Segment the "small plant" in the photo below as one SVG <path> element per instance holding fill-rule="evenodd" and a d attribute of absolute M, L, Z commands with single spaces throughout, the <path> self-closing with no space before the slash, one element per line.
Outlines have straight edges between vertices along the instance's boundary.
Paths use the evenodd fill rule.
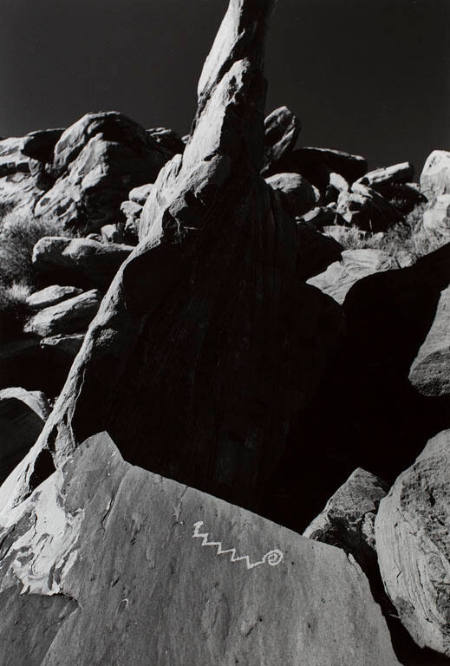
<path fill-rule="evenodd" d="M 19 337 L 22 333 L 23 327 L 31 313 L 31 310 L 27 302 L 31 289 L 27 284 L 14 282 L 9 286 L 0 285 L 0 342 L 6 342 Z"/>
<path fill-rule="evenodd" d="M 32 286 L 36 283 L 32 262 L 32 254 L 34 246 L 40 239 L 46 236 L 60 236 L 73 237 L 73 233 L 61 230 L 61 225 L 56 222 L 43 219 L 29 219 L 23 215 L 15 213 L 9 213 L 3 218 L 0 233 L 0 285 L 11 286 L 15 283 Z"/>

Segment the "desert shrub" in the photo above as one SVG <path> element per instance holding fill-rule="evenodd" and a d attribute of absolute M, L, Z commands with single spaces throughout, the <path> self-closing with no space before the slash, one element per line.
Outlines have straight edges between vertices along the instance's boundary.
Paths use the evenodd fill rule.
<path fill-rule="evenodd" d="M 23 283 L 13 282 L 10 286 L 0 285 L 0 342 L 5 342 L 21 336 L 23 327 L 31 313 L 31 309 L 26 302 L 31 290 L 29 285 Z"/>
<path fill-rule="evenodd" d="M 36 283 L 32 262 L 32 254 L 34 246 L 40 239 L 46 236 L 60 236 L 73 237 L 73 232 L 61 231 L 60 225 L 55 222 L 42 219 L 38 220 L 14 213 L 9 213 L 3 218 L 0 233 L 0 284 L 7 287 L 17 283 L 32 286 Z"/>

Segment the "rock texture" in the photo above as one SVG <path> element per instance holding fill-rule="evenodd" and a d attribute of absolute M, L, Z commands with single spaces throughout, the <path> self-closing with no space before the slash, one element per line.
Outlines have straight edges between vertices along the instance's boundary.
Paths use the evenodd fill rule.
<path fill-rule="evenodd" d="M 182 155 L 175 156 L 161 171 L 144 207 L 140 225 L 140 244 L 119 270 L 89 330 L 42 437 L 13 480 L 9 480 L 0 491 L 1 503 L 11 504 L 29 491 L 29 474 L 43 450 L 51 446 L 59 466 L 86 437 L 107 428 L 127 460 L 248 507 L 259 507 L 269 478 L 286 445 L 290 423 L 299 418 L 313 396 L 341 335 L 342 319 L 336 303 L 302 281 L 301 242 L 296 221 L 285 212 L 278 198 L 260 175 L 264 157 L 264 79 L 262 73 L 265 26 L 273 2 L 250 3 L 232 0 L 200 79 L 197 112 L 190 139 Z"/>
<path fill-rule="evenodd" d="M 420 646 L 427 646 L 450 657 L 450 541 L 448 529 L 450 522 L 449 482 L 450 474 L 450 431 L 446 430 L 432 439 L 413 465 L 398 478 L 388 495 L 381 503 L 376 520 L 376 542 L 380 568 L 386 589 L 405 627 Z"/>
<path fill-rule="evenodd" d="M 412 384 L 422 395 L 440 397 L 446 396 L 450 398 L 450 285 L 441 292 L 432 324 L 424 341 L 420 348 L 409 373 L 409 379 Z"/>
<path fill-rule="evenodd" d="M 288 212 L 294 216 L 300 216 L 315 207 L 320 198 L 320 194 L 318 190 L 312 186 L 303 178 L 299 174 L 289 173 L 284 173 L 271 176 L 265 180 L 273 189 L 281 193 L 282 200 Z"/>
<path fill-rule="evenodd" d="M 27 299 L 27 303 L 29 307 L 35 310 L 38 310 L 55 305 L 66 299 L 80 295 L 83 291 L 81 289 L 71 286 L 52 285 L 41 290 L 32 293 Z"/>
<path fill-rule="evenodd" d="M 19 387 L 0 390 L 0 482 L 2 482 L 20 461 L 36 441 L 48 416 L 50 409 L 46 398 L 42 392 L 31 392 Z"/>
<path fill-rule="evenodd" d="M 266 117 L 264 124 L 265 136 L 264 141 L 265 163 L 263 172 L 270 170 L 272 165 L 291 152 L 294 147 L 301 129 L 301 124 L 298 119 L 287 107 L 283 106 L 276 109 Z"/>
<path fill-rule="evenodd" d="M 105 243 L 86 238 L 79 238 L 43 237 L 35 246 L 33 252 L 33 264 L 37 273 L 48 278 L 60 277 L 85 286 L 103 288 L 108 287 L 119 267 L 132 251 L 133 247 L 125 244 Z"/>
<path fill-rule="evenodd" d="M 450 194 L 438 195 L 435 201 L 424 213 L 423 218 L 423 225 L 424 229 L 433 233 L 450 237 Z"/>
<path fill-rule="evenodd" d="M 359 566 L 341 551 L 304 538 L 244 510 L 187 487 L 124 463 L 112 441 L 104 433 L 85 442 L 65 465 L 37 487 L 34 493 L 3 522 L 0 568 L 0 640 L 5 663 L 87 666 L 93 663 L 175 666 L 213 664 L 259 666 L 263 663 L 308 666 L 344 664 L 351 666 L 393 666 L 399 663 L 394 654 L 385 622 Z M 24 642 L 24 620 L 28 628 Z"/>
<path fill-rule="evenodd" d="M 342 252 L 341 260 L 330 264 L 324 272 L 309 279 L 307 283 L 316 287 L 333 298 L 339 303 L 343 303 L 347 294 L 353 285 L 364 277 L 376 273 L 394 269 L 399 267 L 395 259 L 387 253 L 380 250 L 370 249 L 362 249 L 358 250 L 346 250 Z"/>
<path fill-rule="evenodd" d="M 377 477 L 370 473 L 358 468 L 330 499 L 322 512 L 308 527 L 303 533 L 303 536 L 339 547 L 352 554 L 358 560 L 363 559 L 368 548 L 373 550 L 375 545 L 374 524 L 376 515 L 380 501 L 387 493 L 387 485 Z"/>
<path fill-rule="evenodd" d="M 86 328 L 97 312 L 100 302 L 100 293 L 94 289 L 63 301 L 55 305 L 44 308 L 30 318 L 24 328 L 24 332 L 44 337 L 60 334 L 77 332 Z"/>
<path fill-rule="evenodd" d="M 428 197 L 436 197 L 443 194 L 450 194 L 450 152 L 442 150 L 434 150 L 428 157 L 423 168 L 420 178 L 420 184 L 423 191 Z"/>

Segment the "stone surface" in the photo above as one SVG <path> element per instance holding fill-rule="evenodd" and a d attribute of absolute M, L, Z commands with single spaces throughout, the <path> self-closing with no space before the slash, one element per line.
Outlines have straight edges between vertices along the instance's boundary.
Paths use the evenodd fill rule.
<path fill-rule="evenodd" d="M 387 497 L 382 500 L 376 520 L 376 544 L 380 568 L 386 589 L 402 622 L 419 646 L 427 646 L 450 657 L 450 541 L 448 529 L 450 522 L 450 430 L 442 432 L 430 440 L 413 465 L 399 476 Z"/>
<path fill-rule="evenodd" d="M 374 475 L 358 467 L 330 499 L 322 512 L 307 528 L 303 533 L 305 537 L 313 539 L 339 547 L 352 554 L 358 562 L 368 549 L 375 549 L 374 523 L 380 501 L 386 495 L 387 489 L 386 484 Z"/>
<path fill-rule="evenodd" d="M 34 664 L 87 666 L 93 663 L 174 666 L 213 664 L 257 666 L 264 664 L 320 666 L 392 666 L 398 664 L 381 611 L 373 601 L 367 580 L 356 562 L 337 549 L 304 538 L 251 513 L 190 488 L 124 463 L 113 443 L 105 433 L 86 441 L 60 471 L 37 479 L 36 492 L 2 520 L 0 574 L 0 640 L 5 661 L 18 666 Z"/>
<path fill-rule="evenodd" d="M 42 337 L 49 337 L 57 334 L 72 333 L 85 330 L 96 313 L 100 304 L 101 293 L 94 289 L 71 298 L 67 299 L 55 305 L 43 309 L 29 319 L 24 328 L 24 331 Z"/>
<path fill-rule="evenodd" d="M 96 231 L 106 224 L 115 223 L 119 215 L 119 206 L 132 188 L 154 180 L 161 168 L 172 155 L 138 125 L 116 111 L 85 115 L 62 134 L 54 149 L 53 172 L 58 178 L 55 183 L 36 204 L 35 214 L 49 219 L 56 219 L 61 226 L 91 231 Z"/>
<path fill-rule="evenodd" d="M 268 177 L 266 181 L 270 187 L 281 193 L 282 201 L 288 212 L 294 216 L 300 216 L 315 207 L 320 198 L 319 191 L 298 174 L 290 173 L 281 173 Z"/>
<path fill-rule="evenodd" d="M 420 178 L 420 183 L 422 190 L 427 197 L 433 198 L 443 194 L 450 194 L 450 152 L 442 150 L 434 150 L 428 157 L 423 168 Z"/>
<path fill-rule="evenodd" d="M 56 335 L 44 338 L 40 342 L 41 348 L 59 351 L 73 358 L 76 356 L 82 345 L 85 335 L 84 333 L 75 333 L 77 334 L 65 335 Z"/>
<path fill-rule="evenodd" d="M 82 293 L 82 289 L 71 286 L 52 285 L 30 294 L 27 299 L 27 305 L 31 308 L 35 310 L 43 309 L 44 308 L 55 305 L 66 299 L 76 296 Z"/>
<path fill-rule="evenodd" d="M 21 460 L 38 438 L 50 410 L 46 397 L 42 392 L 31 392 L 19 387 L 0 390 L 0 484 Z"/>
<path fill-rule="evenodd" d="M 438 397 L 450 396 L 450 286 L 441 292 L 433 321 L 424 341 L 419 350 L 410 370 L 409 377 L 410 382 L 422 395 Z"/>
<path fill-rule="evenodd" d="M 61 279 L 86 287 L 95 287 L 104 288 L 108 286 L 120 266 L 134 248 L 126 244 L 104 243 L 92 239 L 82 238 L 43 237 L 34 247 L 32 260 L 37 273 L 43 276 Z"/>
<path fill-rule="evenodd" d="M 423 226 L 425 230 L 438 235 L 447 236 L 450 238 L 450 194 L 438 195 L 433 204 L 424 212 L 423 219 Z"/>
<path fill-rule="evenodd" d="M 275 163 L 285 155 L 292 151 L 294 147 L 301 129 L 301 124 L 297 117 L 287 107 L 283 106 L 271 112 L 266 118 L 264 124 L 265 136 L 264 140 L 265 160 L 265 165 L 263 172 L 268 171 L 273 163 Z"/>
<path fill-rule="evenodd" d="M 343 303 L 347 294 L 353 285 L 366 276 L 385 271 L 398 267 L 396 260 L 387 253 L 380 250 L 370 249 L 361 249 L 357 250 L 346 250 L 342 252 L 342 259 L 332 264 L 322 273 L 308 280 L 308 284 L 315 286 L 323 292 L 335 299 L 339 304 Z"/>
<path fill-rule="evenodd" d="M 414 169 L 410 162 L 404 162 L 381 168 L 369 172 L 360 178 L 357 182 L 363 185 L 375 188 L 381 185 L 400 183 L 406 183 L 412 180 L 414 175 Z"/>
<path fill-rule="evenodd" d="M 31 215 L 35 204 L 44 193 L 47 185 L 39 168 L 39 163 L 26 156 L 22 151 L 24 138 L 9 138 L 0 140 L 0 206 L 1 218 L 6 213 L 14 211 L 23 215 Z"/>
<path fill-rule="evenodd" d="M 133 188 L 129 193 L 129 200 L 143 206 L 147 200 L 150 194 L 154 184 L 149 184 L 145 184 L 139 187 Z"/>
<path fill-rule="evenodd" d="M 23 464 L 32 470 L 42 449 L 51 441 L 58 465 L 89 435 L 107 429 L 128 461 L 253 509 L 261 506 L 275 467 L 286 448 L 291 423 L 298 421 L 316 392 L 326 367 L 335 353 L 344 326 L 339 306 L 318 290 L 303 283 L 308 274 L 301 260 L 302 244 L 297 222 L 285 212 L 277 196 L 260 175 L 264 157 L 264 126 L 265 82 L 262 74 L 264 34 L 272 3 L 266 0 L 256 4 L 232 0 L 202 73 L 198 90 L 198 108 L 188 146 L 161 170 L 144 208 L 140 226 L 140 244 L 120 268 L 88 332 L 38 446 Z M 28 490 L 29 478 L 21 472 L 0 490 L 0 505 L 13 503 Z"/>

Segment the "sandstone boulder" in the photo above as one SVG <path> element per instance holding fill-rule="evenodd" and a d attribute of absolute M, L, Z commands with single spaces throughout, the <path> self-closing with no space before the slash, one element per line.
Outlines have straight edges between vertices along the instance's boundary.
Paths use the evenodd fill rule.
<path fill-rule="evenodd" d="M 409 379 L 412 385 L 423 395 L 434 397 L 450 396 L 450 286 L 441 292 L 432 324 L 424 341 L 419 350 L 410 370 Z"/>
<path fill-rule="evenodd" d="M 40 130 L 29 133 L 24 137 L 22 149 L 23 154 L 35 160 L 46 163 L 53 163 L 54 149 L 56 144 L 59 140 L 65 129 L 47 129 L 45 130 Z"/>
<path fill-rule="evenodd" d="M 90 435 L 107 429 L 128 461 L 248 507 L 260 508 L 275 466 L 286 448 L 291 424 L 299 420 L 315 394 L 342 336 L 343 320 L 339 306 L 319 291 L 304 283 L 301 240 L 296 220 L 284 210 L 278 197 L 260 175 L 264 158 L 264 125 L 265 83 L 262 72 L 265 30 L 272 0 L 254 3 L 232 0 L 202 73 L 198 89 L 198 108 L 187 147 L 162 168 L 145 204 L 139 227 L 140 243 L 118 271 L 87 334 L 39 444 L 0 491 L 0 505 L 10 505 L 29 491 L 29 470 L 35 467 L 40 452 L 51 444 L 58 467 Z"/>
<path fill-rule="evenodd" d="M 399 476 L 387 497 L 381 501 L 376 520 L 376 545 L 381 573 L 388 593 L 402 622 L 413 638 L 421 646 L 427 646 L 450 657 L 450 542 L 448 528 L 450 521 L 450 502 L 449 489 L 450 467 L 450 431 L 446 430 L 431 439 L 414 464 Z"/>
<path fill-rule="evenodd" d="M 282 201 L 289 213 L 294 216 L 300 216 L 315 207 L 320 197 L 319 191 L 298 174 L 290 173 L 281 173 L 268 177 L 266 181 L 270 187 L 281 193 Z"/>
<path fill-rule="evenodd" d="M 27 299 L 27 305 L 34 310 L 38 310 L 55 305 L 56 305 L 62 301 L 72 297 L 77 296 L 82 293 L 82 289 L 71 286 L 52 285 L 30 294 Z"/>
<path fill-rule="evenodd" d="M 368 186 L 376 189 L 379 186 L 390 184 L 402 183 L 406 183 L 412 180 L 414 173 L 414 167 L 408 162 L 403 162 L 368 172 L 357 181 L 360 184 Z"/>
<path fill-rule="evenodd" d="M 50 411 L 50 407 L 44 394 L 37 391 L 31 392 L 21 388 L 16 387 L 0 390 L 0 484 L 21 460 L 38 438 L 47 417 Z"/>
<path fill-rule="evenodd" d="M 172 155 L 138 125 L 118 112 L 87 114 L 64 132 L 54 148 L 53 173 L 59 178 L 35 206 L 35 215 L 56 220 L 64 227 L 95 231 L 107 224 L 116 222 L 119 215 L 119 206 L 133 187 L 155 180 L 160 169 Z"/>
<path fill-rule="evenodd" d="M 326 294 L 335 299 L 339 304 L 343 303 L 347 294 L 353 285 L 360 280 L 365 277 L 372 274 L 389 270 L 399 267 L 395 259 L 387 253 L 380 250 L 370 249 L 361 249 L 357 250 L 347 250 L 343 251 L 341 260 L 331 264 L 324 272 L 308 280 L 308 283 L 316 287 Z"/>
<path fill-rule="evenodd" d="M 132 189 L 129 193 L 129 200 L 138 204 L 143 207 L 147 200 L 153 187 L 153 184 L 144 184 L 144 185 Z"/>
<path fill-rule="evenodd" d="M 270 170 L 272 164 L 277 162 L 285 155 L 290 153 L 294 147 L 301 129 L 301 124 L 298 119 L 287 107 L 283 106 L 276 109 L 267 116 L 264 122 L 265 138 L 264 137 L 265 160 L 265 166 L 262 172 Z"/>
<path fill-rule="evenodd" d="M 420 178 L 420 183 L 422 190 L 427 197 L 433 198 L 443 194 L 450 194 L 450 152 L 442 150 L 434 150 L 428 157 L 423 168 Z"/>
<path fill-rule="evenodd" d="M 43 237 L 34 247 L 32 260 L 36 271 L 39 275 L 67 281 L 87 287 L 94 287 L 104 288 L 108 286 L 120 266 L 129 255 L 133 248 L 129 245 L 110 243 L 102 243 L 96 240 L 84 238 Z"/>
<path fill-rule="evenodd" d="M 107 434 L 101 434 L 83 443 L 62 469 L 35 477 L 36 491 L 2 520 L 0 560 L 0 641 L 5 662 L 18 666 L 41 663 L 86 666 L 96 663 L 171 666 L 218 664 L 256 666 L 268 664 L 320 666 L 391 666 L 398 665 L 382 613 L 373 600 L 367 580 L 356 562 L 339 550 L 302 537 L 243 509 L 125 463 Z"/>
<path fill-rule="evenodd" d="M 43 337 L 49 337 L 57 334 L 72 333 L 85 330 L 97 312 L 100 302 L 100 292 L 94 289 L 71 298 L 67 299 L 57 304 L 43 309 L 29 319 L 24 328 L 24 332 Z"/>

